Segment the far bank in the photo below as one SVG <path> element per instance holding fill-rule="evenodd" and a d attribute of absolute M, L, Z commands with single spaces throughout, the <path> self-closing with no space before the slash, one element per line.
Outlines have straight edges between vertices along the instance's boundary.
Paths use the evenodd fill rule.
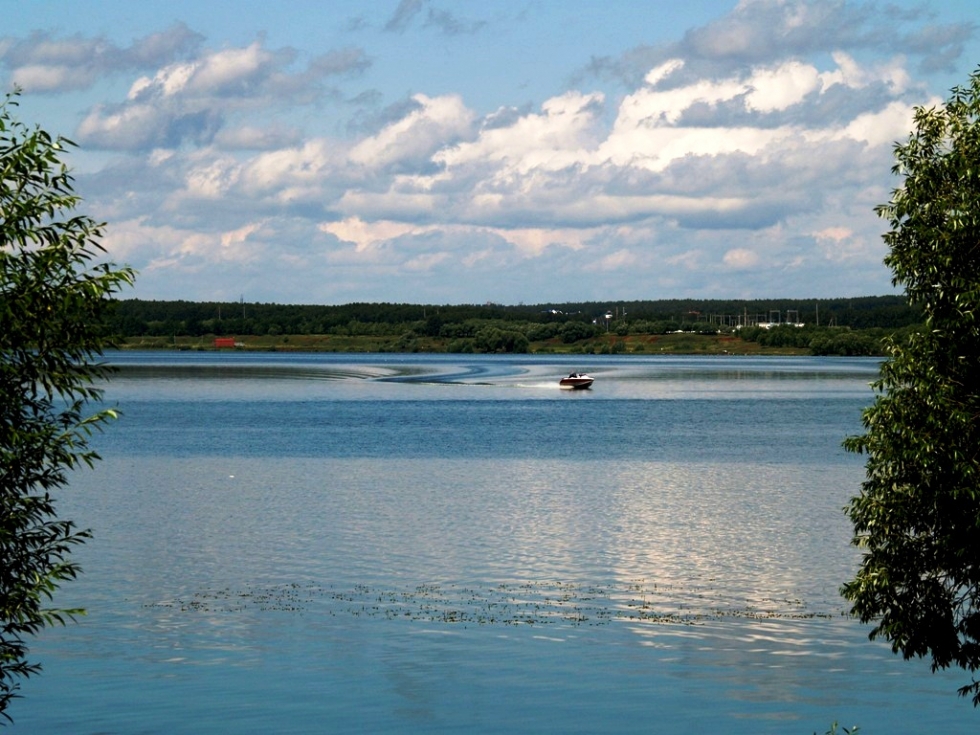
<path fill-rule="evenodd" d="M 444 338 L 415 335 L 402 335 L 395 337 L 388 335 L 248 335 L 229 337 L 179 335 L 131 337 L 119 340 L 119 349 L 201 351 L 380 353 L 387 352 L 481 354 L 489 352 L 543 354 L 610 354 L 739 355 L 813 355 L 810 346 L 794 345 L 772 345 L 730 334 L 677 333 L 657 335 L 622 335 L 608 334 L 568 343 L 559 338 L 529 342 L 520 349 L 481 349 L 472 343 L 462 343 Z"/>

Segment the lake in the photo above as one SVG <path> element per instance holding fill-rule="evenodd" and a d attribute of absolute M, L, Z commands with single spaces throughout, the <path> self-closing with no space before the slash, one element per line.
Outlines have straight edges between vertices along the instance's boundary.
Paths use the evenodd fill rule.
<path fill-rule="evenodd" d="M 89 610 L 75 625 L 44 631 L 31 648 L 45 671 L 24 684 L 11 733 L 602 733 L 823 733 L 835 721 L 872 733 L 974 730 L 978 714 L 955 691 L 969 679 L 959 671 L 931 674 L 927 661 L 904 662 L 847 615 L 838 587 L 854 573 L 858 558 L 842 508 L 863 480 L 863 460 L 842 451 L 841 439 L 857 432 L 879 364 L 871 359 L 618 356 L 529 356 L 146 353 L 122 352 L 107 358 L 120 368 L 105 397 L 124 414 L 94 441 L 105 459 L 62 491 L 58 512 L 93 530 L 94 538 L 76 553 L 85 573 L 60 591 L 56 603 Z M 575 369 L 597 378 L 589 391 L 560 391 L 557 379 Z"/>

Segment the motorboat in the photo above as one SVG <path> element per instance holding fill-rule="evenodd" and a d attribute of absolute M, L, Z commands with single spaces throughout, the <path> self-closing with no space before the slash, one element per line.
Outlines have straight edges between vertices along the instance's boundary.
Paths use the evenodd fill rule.
<path fill-rule="evenodd" d="M 561 379 L 559 384 L 562 389 L 586 389 L 590 388 L 595 379 L 584 373 L 571 372 L 568 376 Z"/>

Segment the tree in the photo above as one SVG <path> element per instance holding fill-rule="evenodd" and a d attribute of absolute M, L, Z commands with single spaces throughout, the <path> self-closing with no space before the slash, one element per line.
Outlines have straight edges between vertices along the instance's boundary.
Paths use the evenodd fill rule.
<path fill-rule="evenodd" d="M 51 608 L 52 595 L 61 583 L 75 577 L 80 569 L 70 558 L 70 551 L 91 535 L 70 521 L 57 519 L 52 492 L 68 483 L 69 472 L 99 459 L 87 442 L 93 431 L 116 414 L 109 408 L 84 416 L 86 404 L 102 399 L 99 383 L 110 371 L 98 358 L 110 343 L 105 325 L 113 294 L 133 282 L 134 271 L 101 261 L 103 249 L 98 242 L 104 225 L 73 212 L 80 200 L 73 192 L 73 179 L 60 157 L 73 143 L 17 121 L 13 116 L 17 92 L 0 102 L 0 714 L 9 721 L 8 707 L 20 688 L 20 680 L 39 671 L 41 665 L 27 661 L 28 639 L 50 624 L 62 623 L 82 611 Z"/>
<path fill-rule="evenodd" d="M 884 238 L 890 250 L 884 262 L 893 270 L 893 284 L 903 286 L 910 305 L 922 307 L 925 328 L 886 341 L 887 356 L 875 385 L 875 402 L 863 412 L 864 434 L 846 439 L 847 450 L 867 454 L 866 475 L 859 494 L 845 509 L 854 525 L 854 542 L 865 551 L 855 579 L 843 585 L 842 592 L 862 621 L 874 623 L 870 638 L 882 638 L 906 658 L 931 656 L 933 671 L 955 665 L 971 673 L 972 682 L 958 691 L 980 705 L 980 685 L 974 673 L 980 668 L 980 70 L 963 87 L 956 87 L 943 107 L 915 109 L 915 128 L 906 143 L 896 145 L 894 173 L 904 178 L 889 202 L 876 210 L 891 226 Z"/>

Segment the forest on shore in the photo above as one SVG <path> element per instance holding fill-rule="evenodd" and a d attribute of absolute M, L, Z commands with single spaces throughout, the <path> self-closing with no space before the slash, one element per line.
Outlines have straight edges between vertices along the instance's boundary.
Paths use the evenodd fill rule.
<path fill-rule="evenodd" d="M 770 353 L 830 355 L 880 355 L 883 337 L 922 327 L 921 311 L 908 305 L 904 296 L 871 296 L 859 298 L 743 300 L 661 300 L 520 305 L 436 305 L 381 303 L 354 303 L 342 305 L 287 305 L 270 303 L 121 300 L 115 303 L 110 327 L 120 348 L 236 349 L 358 352 L 545 353 Z"/>

